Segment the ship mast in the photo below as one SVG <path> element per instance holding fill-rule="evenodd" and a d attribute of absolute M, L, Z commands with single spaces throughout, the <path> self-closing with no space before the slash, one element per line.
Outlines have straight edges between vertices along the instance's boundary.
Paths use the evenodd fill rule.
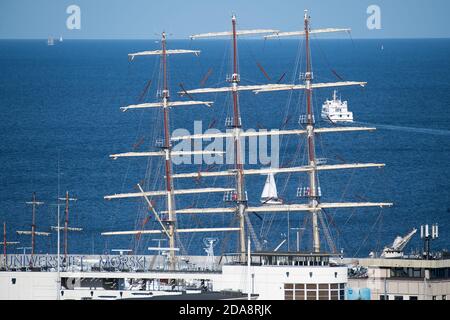
<path fill-rule="evenodd" d="M 69 193 L 67 190 L 64 198 L 58 198 L 58 211 L 59 209 L 59 201 L 65 201 L 65 212 L 64 225 L 63 227 L 55 226 L 51 226 L 52 231 L 53 230 L 57 230 L 59 235 L 59 231 L 62 230 L 64 231 L 63 241 L 64 243 L 64 261 L 67 261 L 68 249 L 68 242 L 69 232 L 79 232 L 83 230 L 82 228 L 74 227 L 70 227 L 69 224 L 69 202 L 72 201 L 77 201 L 77 199 L 75 198 L 71 198 L 69 197 Z M 58 221 L 58 226 L 59 224 L 59 219 Z M 58 247 L 59 245 L 59 240 L 58 242 Z"/>
<path fill-rule="evenodd" d="M 57 200 L 64 200 L 65 202 L 65 210 L 64 231 L 64 257 L 65 261 L 67 261 L 68 249 L 68 240 L 69 232 L 76 231 L 82 231 L 83 229 L 81 228 L 69 227 L 69 202 L 72 201 L 77 201 L 77 199 L 75 198 L 71 198 L 69 197 L 69 193 L 67 190 L 65 198 L 60 198 Z M 54 229 L 59 227 L 52 227 Z"/>
<path fill-rule="evenodd" d="M 27 202 L 25 203 L 32 206 L 32 218 L 31 231 L 16 231 L 17 234 L 22 235 L 31 235 L 31 254 L 30 265 L 32 265 L 33 257 L 35 249 L 35 237 L 38 236 L 49 236 L 50 234 L 51 233 L 44 232 L 40 232 L 36 231 L 36 210 L 37 206 L 42 205 L 45 203 L 43 202 L 37 201 L 36 194 L 34 191 L 32 197 L 32 202 Z"/>
<path fill-rule="evenodd" d="M 171 147 L 170 134 L 169 113 L 168 102 L 170 97 L 169 93 L 167 77 L 167 62 L 166 39 L 166 35 L 163 31 L 161 40 L 162 46 L 163 81 L 163 87 L 162 98 L 164 118 L 163 122 L 164 130 L 164 141 L 165 161 L 166 183 L 167 196 L 166 197 L 167 203 L 168 219 L 164 221 L 168 227 L 169 249 L 170 247 L 169 256 L 169 264 L 173 270 L 174 269 L 175 263 L 176 246 L 175 241 L 176 217 L 174 210 L 174 196 L 173 192 L 172 169 Z"/>
<path fill-rule="evenodd" d="M 241 153 L 241 142 L 240 138 L 241 122 L 238 91 L 237 88 L 240 81 L 240 77 L 238 72 L 237 49 L 236 20 L 236 16 L 232 15 L 233 51 L 233 72 L 231 80 L 232 85 L 233 107 L 233 119 L 234 141 L 234 158 L 236 173 L 236 187 L 237 195 L 236 199 L 237 205 L 237 212 L 239 219 L 239 238 L 241 261 L 245 261 L 246 246 L 245 239 L 245 211 L 247 204 L 246 193 L 245 189 L 243 167 Z"/>
<path fill-rule="evenodd" d="M 306 46 L 305 44 L 306 54 L 306 72 L 304 77 L 305 85 L 305 91 L 307 103 L 306 113 L 307 111 L 307 124 L 306 128 L 307 132 L 307 145 L 309 164 L 312 170 L 308 172 L 310 192 L 309 197 L 309 203 L 312 210 L 312 214 L 313 248 L 315 253 L 320 252 L 320 242 L 318 220 L 318 216 L 320 209 L 316 210 L 318 202 L 317 183 L 316 163 L 315 146 L 314 119 L 311 100 L 312 100 L 312 90 L 311 85 L 313 78 L 311 67 L 309 36 L 309 17 L 307 12 L 305 9 L 304 22 L 304 27 Z"/>
<path fill-rule="evenodd" d="M 65 200 L 65 212 L 64 231 L 64 253 L 65 259 L 67 258 L 68 250 L 68 232 L 69 214 L 69 194 L 67 190 Z"/>
<path fill-rule="evenodd" d="M 35 245 L 36 227 L 36 207 L 45 203 L 41 202 L 40 202 L 36 200 L 36 194 L 37 193 L 33 192 L 32 197 L 32 201 L 26 203 L 32 206 L 32 215 L 31 234 L 31 257 L 33 257 L 35 249 Z"/>
<path fill-rule="evenodd" d="M 8 242 L 7 239 L 6 222 L 4 222 L 3 225 L 3 243 L 2 241 L 3 248 L 4 266 L 6 269 L 7 265 L 7 246 L 12 245 L 16 245 L 20 243 L 18 242 Z"/>

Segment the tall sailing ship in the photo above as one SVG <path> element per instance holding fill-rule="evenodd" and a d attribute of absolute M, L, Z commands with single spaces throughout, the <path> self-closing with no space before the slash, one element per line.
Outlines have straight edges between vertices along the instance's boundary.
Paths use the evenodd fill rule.
<path fill-rule="evenodd" d="M 160 151 L 130 152 L 112 154 L 111 158 L 116 159 L 124 157 L 163 157 L 165 167 L 165 190 L 147 191 L 138 183 L 139 192 L 108 195 L 105 200 L 143 197 L 152 214 L 159 224 L 160 229 L 104 232 L 103 236 L 161 234 L 168 239 L 168 262 L 169 270 L 175 271 L 179 266 L 177 254 L 180 246 L 177 234 L 184 233 L 238 232 L 239 246 L 232 265 L 222 265 L 224 282 L 232 282 L 249 271 L 247 263 L 258 264 L 261 270 L 255 271 L 259 267 L 253 266 L 254 273 L 262 275 L 272 272 L 274 277 L 280 276 L 281 269 L 275 268 L 280 265 L 287 265 L 281 274 L 289 273 L 295 280 L 295 273 L 299 274 L 310 268 L 321 267 L 319 274 L 330 268 L 330 276 L 325 284 L 329 293 L 334 289 L 337 280 L 339 285 L 345 284 L 346 268 L 330 267 L 330 259 L 338 253 L 323 222 L 322 211 L 330 208 L 388 207 L 393 204 L 382 202 L 322 202 L 320 188 L 318 184 L 318 173 L 322 171 L 363 168 L 379 168 L 385 165 L 380 163 L 322 164 L 316 154 L 315 138 L 317 134 L 338 133 L 376 130 L 369 127 L 329 127 L 319 128 L 315 125 L 312 95 L 315 89 L 349 86 L 365 86 L 367 82 L 353 81 L 346 81 L 327 83 L 315 83 L 311 65 L 310 36 L 314 34 L 345 32 L 350 30 L 333 28 L 310 30 L 310 18 L 305 10 L 304 21 L 304 31 L 282 32 L 270 29 L 236 30 L 236 18 L 233 14 L 231 31 L 208 33 L 192 35 L 191 39 L 219 37 L 232 37 L 232 74 L 226 78 L 230 85 L 225 87 L 185 90 L 179 91 L 180 95 L 190 97 L 215 93 L 231 94 L 233 112 L 228 131 L 224 133 L 201 134 L 177 136 L 170 136 L 170 111 L 179 107 L 203 106 L 211 107 L 214 102 L 201 100 L 171 101 L 169 91 L 167 61 L 168 55 L 185 54 L 200 54 L 197 50 L 167 49 L 166 33 L 162 33 L 161 50 L 139 52 L 128 55 L 132 58 L 144 56 L 159 56 L 161 60 L 162 77 L 159 102 L 144 103 L 123 107 L 122 111 L 157 108 L 163 108 L 163 121 L 164 141 Z M 306 61 L 305 72 L 301 74 L 302 84 L 283 84 L 241 85 L 238 58 L 238 37 L 263 34 L 265 39 L 291 36 L 304 36 Z M 241 117 L 241 106 L 239 96 L 240 91 L 251 91 L 257 93 L 303 90 L 306 96 L 306 113 L 299 129 L 256 132 L 244 132 L 244 122 Z M 313 244 L 310 252 L 272 252 L 262 250 L 250 220 L 249 213 L 266 214 L 282 214 L 304 212 L 311 216 Z M 306 140 L 308 160 L 304 166 L 254 169 L 245 169 L 243 162 L 242 139 L 252 136 L 270 136 L 273 135 L 292 135 Z M 197 150 L 193 151 L 173 151 L 173 143 L 178 141 L 210 139 L 228 138 L 233 140 L 234 165 L 231 169 L 222 171 L 174 172 L 172 162 L 173 156 L 203 154 L 220 154 L 220 151 Z M 269 187 L 274 174 L 308 173 L 308 186 L 304 188 L 300 198 L 306 200 L 298 203 L 283 204 L 276 199 L 255 207 L 249 204 L 246 188 L 245 178 L 249 175 L 268 175 Z M 234 226 L 209 228 L 180 227 L 177 217 L 181 215 L 213 215 L 215 214 L 228 214 L 236 217 L 237 222 Z M 227 203 L 232 202 L 233 206 L 180 208 L 175 204 L 180 195 L 223 193 L 231 194 Z M 177 179 L 195 179 L 200 177 L 206 179 L 216 177 L 231 177 L 235 180 L 233 186 L 180 189 L 175 189 L 173 181 Z M 166 201 L 166 210 L 162 211 L 154 207 L 152 201 L 153 197 L 164 197 Z M 329 243 L 330 253 L 322 249 L 320 233 L 321 228 L 325 233 L 325 237 Z M 250 239 L 249 233 L 253 239 L 253 245 L 256 250 L 249 257 Z M 312 275 L 306 282 L 320 281 Z M 264 287 L 263 280 L 258 279 L 258 287 Z M 299 288 L 305 285 L 305 278 L 298 283 Z M 293 287 L 289 284 L 284 287 L 289 291 Z M 245 285 L 239 289 L 245 290 L 249 288 Z"/>
<path fill-rule="evenodd" d="M 164 187 L 159 190 L 150 188 L 158 183 L 137 183 L 137 191 L 104 196 L 106 200 L 123 199 L 142 199 L 149 214 L 155 221 L 156 228 L 150 229 L 143 227 L 134 230 L 104 231 L 102 236 L 157 236 L 159 243 L 166 240 L 169 246 L 148 249 L 166 253 L 164 257 L 153 256 L 151 264 L 138 272 L 118 272 L 102 269 L 100 263 L 84 261 L 76 274 L 58 266 L 56 296 L 63 299 L 124 298 L 157 298 L 162 295 L 185 298 L 189 288 L 200 294 L 233 291 L 241 298 L 243 293 L 249 298 L 311 300 L 345 300 L 344 292 L 348 279 L 348 267 L 340 262 L 337 250 L 324 219 L 324 211 L 328 209 L 361 208 L 368 207 L 383 208 L 393 206 L 387 202 L 323 202 L 318 176 L 323 171 L 384 167 L 383 163 L 361 163 L 327 164 L 316 154 L 316 135 L 368 131 L 375 131 L 370 127 L 346 126 L 317 126 L 314 118 L 313 92 L 317 89 L 367 85 L 360 81 L 314 82 L 311 59 L 310 39 L 311 35 L 351 31 L 341 28 L 310 29 L 310 16 L 305 10 L 303 31 L 284 32 L 270 29 L 237 30 L 237 17 L 232 15 L 230 31 L 191 35 L 191 39 L 222 37 L 231 38 L 232 48 L 231 75 L 226 77 L 229 86 L 183 90 L 177 93 L 183 98 L 172 100 L 169 81 L 168 56 L 199 55 L 199 50 L 168 48 L 166 32 L 162 33 L 159 50 L 144 51 L 129 54 L 130 60 L 148 56 L 160 58 L 160 75 L 157 101 L 130 105 L 120 108 L 124 112 L 139 110 L 160 110 L 163 138 L 157 150 L 123 152 L 110 155 L 112 159 L 137 157 L 159 159 L 163 167 L 162 174 L 157 170 L 150 172 L 150 179 L 162 178 Z M 241 85 L 238 55 L 238 37 L 263 35 L 265 39 L 277 39 L 283 37 L 304 37 L 304 71 L 298 75 L 302 83 Z M 261 95 L 285 91 L 304 91 L 305 103 L 296 106 L 300 115 L 299 128 L 264 131 L 246 131 L 241 112 L 245 105 L 240 99 L 240 93 L 245 91 Z M 302 252 L 297 239 L 297 250 L 281 250 L 286 239 L 272 250 L 262 244 L 249 216 L 280 216 L 303 213 L 310 223 L 312 246 L 307 250 Z M 244 165 L 244 139 L 252 137 L 268 137 L 273 136 L 298 138 L 297 142 L 305 145 L 306 163 L 292 166 L 249 168 Z M 232 116 L 226 121 L 228 130 L 223 132 L 177 135 L 171 134 L 172 117 L 177 117 L 177 108 L 215 108 L 213 99 L 197 100 L 196 95 L 230 94 Z M 175 143 L 186 141 L 198 141 L 224 138 L 232 140 L 232 165 L 224 170 L 205 170 L 186 172 L 174 171 L 173 161 L 175 157 L 203 155 L 228 156 L 222 150 L 207 150 L 181 151 L 175 148 Z M 298 188 L 296 201 L 284 201 L 278 195 L 274 175 L 307 174 L 306 185 Z M 180 235 L 205 234 L 206 256 L 194 256 L 185 251 Z M 223 195 L 224 203 L 218 206 L 201 206 L 183 207 L 182 197 L 195 197 L 199 195 Z M 237 249 L 224 254 L 224 259 L 215 258 L 213 247 L 230 234 L 237 234 Z M 247 177 L 268 176 L 261 198 L 249 198 Z M 229 216 L 228 224 L 218 225 L 226 220 L 217 219 L 214 226 L 188 225 L 182 217 L 194 215 L 202 217 Z M 175 181 L 189 181 L 181 185 L 197 186 L 194 181 L 200 178 L 209 186 L 203 187 L 175 188 Z M 71 198 L 66 193 L 66 215 L 64 227 L 56 230 L 75 231 L 80 229 L 68 227 L 68 205 Z M 228 178 L 222 185 L 216 186 L 216 178 Z M 163 205 L 156 205 L 154 199 L 164 199 Z M 155 261 L 160 262 L 163 268 L 154 268 Z M 33 230 L 27 234 L 36 235 L 33 221 Z M 33 198 L 33 209 L 39 203 Z M 67 256 L 67 245 L 63 253 Z"/>

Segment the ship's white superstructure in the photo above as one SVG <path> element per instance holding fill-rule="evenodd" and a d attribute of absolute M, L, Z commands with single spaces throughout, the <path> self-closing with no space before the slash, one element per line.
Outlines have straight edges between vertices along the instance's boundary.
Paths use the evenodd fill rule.
<path fill-rule="evenodd" d="M 333 99 L 328 101 L 328 99 L 324 102 L 322 106 L 321 117 L 325 120 L 335 123 L 336 122 L 353 122 L 353 112 L 348 111 L 348 106 L 347 101 L 343 101 L 337 97 L 337 92 L 338 91 L 334 90 L 333 95 Z"/>

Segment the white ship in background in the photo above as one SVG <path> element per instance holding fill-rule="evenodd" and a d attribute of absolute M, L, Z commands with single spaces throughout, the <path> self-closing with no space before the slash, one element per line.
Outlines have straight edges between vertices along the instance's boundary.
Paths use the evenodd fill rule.
<path fill-rule="evenodd" d="M 329 100 L 327 99 L 324 103 L 322 107 L 321 117 L 325 120 L 329 121 L 333 123 L 340 122 L 353 122 L 353 113 L 348 110 L 348 106 L 347 101 L 343 101 L 337 97 L 337 90 L 334 90 L 333 95 L 333 99 Z"/>

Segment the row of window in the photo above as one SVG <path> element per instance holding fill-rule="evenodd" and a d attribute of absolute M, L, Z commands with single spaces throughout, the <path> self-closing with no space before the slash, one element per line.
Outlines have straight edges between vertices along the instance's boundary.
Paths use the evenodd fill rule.
<path fill-rule="evenodd" d="M 285 300 L 345 300 L 345 284 L 339 284 L 335 283 L 331 284 L 294 284 L 285 284 L 284 287 Z"/>
<path fill-rule="evenodd" d="M 295 256 L 262 256 L 259 262 L 263 265 L 289 265 L 312 266 L 325 266 L 329 264 L 329 260 L 328 257 L 323 257 L 319 256 L 315 257 Z"/>
<path fill-rule="evenodd" d="M 392 268 L 390 269 L 391 277 L 404 278 L 423 278 L 425 275 L 425 269 L 421 268 Z M 430 269 L 430 277 L 433 279 L 446 279 L 450 278 L 450 268 L 432 268 L 434 269 Z"/>
<path fill-rule="evenodd" d="M 342 283 L 338 284 L 339 283 L 335 283 L 327 284 L 329 283 L 323 284 L 306 284 L 286 283 L 285 285 L 284 283 L 284 288 L 290 290 L 298 290 L 302 289 L 313 290 L 317 289 L 317 288 L 321 290 L 326 289 L 326 290 L 331 289 L 344 289 L 346 284 Z"/>

